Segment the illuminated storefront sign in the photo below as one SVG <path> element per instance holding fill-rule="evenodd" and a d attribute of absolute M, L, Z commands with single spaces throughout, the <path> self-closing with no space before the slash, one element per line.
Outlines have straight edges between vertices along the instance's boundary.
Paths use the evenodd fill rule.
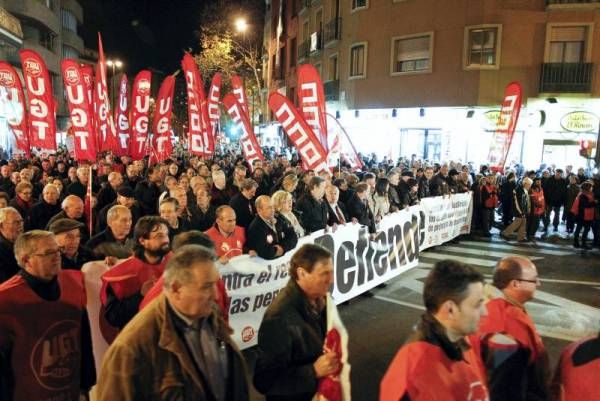
<path fill-rule="evenodd" d="M 599 127 L 600 122 L 599 118 L 595 115 L 589 112 L 581 111 L 574 111 L 576 112 L 571 112 L 563 116 L 560 122 L 562 128 L 567 131 L 579 133 L 597 131 Z"/>

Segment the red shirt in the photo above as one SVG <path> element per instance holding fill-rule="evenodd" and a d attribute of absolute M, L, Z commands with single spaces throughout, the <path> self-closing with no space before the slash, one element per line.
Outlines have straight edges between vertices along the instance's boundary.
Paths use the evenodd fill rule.
<path fill-rule="evenodd" d="M 243 254 L 243 249 L 246 240 L 245 235 L 245 231 L 243 227 L 236 226 L 233 233 L 230 236 L 226 237 L 222 234 L 215 224 L 215 225 L 205 232 L 215 244 L 215 252 L 218 257 L 225 256 L 230 259 Z"/>
<path fill-rule="evenodd" d="M 575 366 L 573 359 L 573 354 L 581 347 L 585 345 L 591 345 L 590 341 L 594 341 L 598 344 L 598 337 L 596 336 L 591 338 L 587 338 L 571 344 L 562 352 L 560 361 L 557 367 L 557 374 L 555 379 L 560 386 L 560 394 L 557 398 L 558 401 L 600 400 L 600 386 L 598 382 L 600 367 L 600 358 L 590 358 L 589 362 Z"/>

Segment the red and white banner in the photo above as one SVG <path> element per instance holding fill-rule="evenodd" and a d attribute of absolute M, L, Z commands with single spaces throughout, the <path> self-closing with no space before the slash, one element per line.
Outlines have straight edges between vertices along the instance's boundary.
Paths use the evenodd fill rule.
<path fill-rule="evenodd" d="M 302 166 L 304 170 L 310 170 L 319 171 L 328 169 L 327 162 L 327 154 L 325 150 L 310 127 L 296 109 L 290 100 L 278 92 L 274 92 L 269 96 L 268 103 L 277 120 L 281 123 L 286 133 L 296 148 L 302 160 Z"/>
<path fill-rule="evenodd" d="M 19 51 L 29 106 L 28 127 L 30 146 L 47 150 L 56 151 L 56 133 L 55 104 L 50 77 L 44 61 L 34 50 L 24 49 Z"/>
<path fill-rule="evenodd" d="M 23 152 L 28 157 L 30 157 L 30 148 L 28 134 L 27 115 L 25 103 L 25 98 L 22 85 L 20 78 L 15 69 L 11 65 L 4 61 L 0 61 L 0 87 L 4 90 L 0 95 L 0 101 L 5 112 L 5 116 L 10 127 L 14 135 L 17 149 Z"/>
<path fill-rule="evenodd" d="M 252 162 L 255 160 L 265 160 L 253 130 L 247 114 L 243 112 L 243 108 L 237 100 L 235 95 L 229 92 L 223 99 L 223 103 L 229 115 L 238 128 L 242 133 L 240 141 L 245 158 L 252 170 Z"/>
<path fill-rule="evenodd" d="M 148 127 L 149 118 L 148 116 L 150 105 L 151 72 L 147 70 L 142 70 L 137 75 L 134 81 L 132 93 L 131 134 L 129 151 L 133 160 L 141 160 L 147 155 Z"/>
<path fill-rule="evenodd" d="M 86 160 L 94 162 L 96 159 L 96 150 L 93 132 L 93 128 L 90 116 L 90 110 L 86 86 L 83 75 L 80 70 L 79 64 L 75 61 L 70 59 L 64 59 L 61 63 L 62 74 L 68 105 L 69 107 L 75 146 L 75 157 L 77 161 L 82 161 Z"/>
<path fill-rule="evenodd" d="M 328 113 L 326 115 L 329 122 L 328 125 L 328 139 L 331 145 L 328 155 L 328 163 L 330 167 L 334 167 L 338 165 L 341 158 L 350 165 L 352 171 L 362 170 L 363 166 L 363 163 L 358 154 L 346 131 L 335 117 Z"/>
<path fill-rule="evenodd" d="M 488 160 L 493 171 L 503 171 L 510 147 L 515 129 L 517 124 L 522 102 L 522 90 L 521 85 L 517 82 L 511 82 L 506 87 L 503 101 L 495 132 L 492 138 Z"/>
<path fill-rule="evenodd" d="M 88 64 L 80 64 L 80 70 L 84 80 L 86 87 L 88 99 L 88 102 L 91 106 L 93 103 L 93 99 L 94 77 L 94 71 L 92 66 Z"/>
<path fill-rule="evenodd" d="M 118 146 L 115 150 L 115 156 L 123 156 L 129 154 L 130 127 L 129 118 L 128 80 L 126 75 L 123 74 L 120 82 L 118 103 L 115 107 L 115 122 L 118 141 Z"/>
<path fill-rule="evenodd" d="M 210 120 L 208 116 L 208 106 L 204 94 L 204 90 L 201 76 L 194 58 L 187 52 L 182 59 L 182 67 L 185 76 L 186 82 L 188 102 L 188 150 L 193 154 L 202 157 L 211 157 L 214 153 L 214 139 L 210 127 Z"/>
<path fill-rule="evenodd" d="M 245 91 L 243 81 L 238 75 L 234 75 L 231 79 L 232 91 L 240 105 L 241 105 L 244 112 L 250 121 L 248 106 L 248 102 Z"/>
<path fill-rule="evenodd" d="M 212 137 L 215 138 L 218 131 L 220 115 L 220 110 L 219 106 L 221 85 L 222 81 L 221 74 L 217 72 L 213 76 L 210 87 L 208 97 L 208 113 L 210 121 Z"/>
<path fill-rule="evenodd" d="M 112 114 L 110 108 L 110 102 L 108 96 L 106 73 L 106 64 L 100 32 L 98 34 L 99 58 L 95 72 L 94 108 L 96 112 L 95 121 L 99 147 L 99 151 L 115 150 L 119 146 Z"/>
<path fill-rule="evenodd" d="M 298 98 L 301 112 L 306 122 L 310 126 L 327 153 L 329 151 L 327 123 L 326 116 L 326 105 L 324 91 L 322 82 L 318 72 L 315 67 L 309 64 L 303 64 L 298 67 L 297 76 Z"/>
<path fill-rule="evenodd" d="M 175 77 L 171 75 L 166 77 L 162 83 L 159 91 L 153 118 L 152 130 L 153 134 L 153 141 L 152 139 L 153 151 L 157 162 L 161 162 L 169 157 L 172 152 L 171 133 L 171 120 L 175 81 Z"/>

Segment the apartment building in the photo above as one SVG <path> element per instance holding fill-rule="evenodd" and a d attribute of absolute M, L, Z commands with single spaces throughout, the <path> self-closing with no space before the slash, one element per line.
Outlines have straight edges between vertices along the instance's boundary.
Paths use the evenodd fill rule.
<path fill-rule="evenodd" d="M 266 20 L 264 80 L 270 91 L 279 90 L 294 99 L 296 95 L 295 68 L 299 63 L 312 63 L 322 74 L 329 111 L 336 113 L 359 147 L 376 153 L 383 142 L 390 156 L 411 154 L 432 159 L 460 158 L 465 161 L 484 159 L 482 150 L 489 143 L 505 86 L 512 81 L 519 81 L 523 88 L 523 109 L 509 158 L 526 164 L 557 163 L 576 157 L 580 139 L 594 139 L 598 129 L 600 82 L 597 78 L 600 58 L 600 1 L 585 0 L 271 0 Z M 380 132 L 381 141 L 373 140 L 373 131 Z"/>

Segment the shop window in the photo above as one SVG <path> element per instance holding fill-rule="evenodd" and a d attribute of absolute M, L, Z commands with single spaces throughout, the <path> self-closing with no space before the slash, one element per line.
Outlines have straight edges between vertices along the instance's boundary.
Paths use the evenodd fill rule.
<path fill-rule="evenodd" d="M 354 44 L 350 47 L 350 66 L 349 77 L 350 79 L 365 78 L 366 76 L 367 49 L 367 42 L 360 43 Z"/>
<path fill-rule="evenodd" d="M 433 32 L 416 36 L 402 37 L 398 37 L 392 38 L 391 71 L 391 75 L 399 74 L 421 72 L 431 72 L 432 68 Z"/>
<path fill-rule="evenodd" d="M 482 68 L 480 69 L 490 68 L 495 69 L 499 67 L 500 63 L 501 26 L 502 25 L 486 25 L 484 26 L 467 27 L 465 37 L 465 68 Z"/>

